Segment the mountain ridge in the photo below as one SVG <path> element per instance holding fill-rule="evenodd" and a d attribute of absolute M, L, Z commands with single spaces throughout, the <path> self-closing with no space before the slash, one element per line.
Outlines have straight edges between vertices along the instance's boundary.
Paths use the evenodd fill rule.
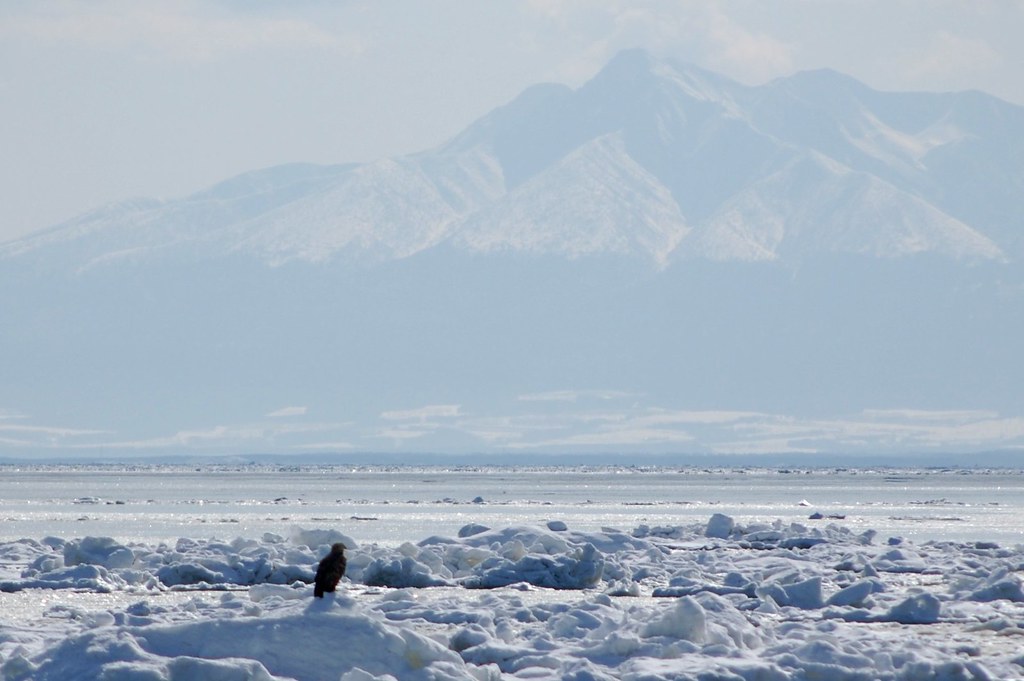
<path fill-rule="evenodd" d="M 1024 184 L 1024 164 L 1005 152 L 997 157 L 998 175 L 990 188 L 968 176 L 968 199 L 950 188 L 956 164 L 976 172 L 984 163 L 970 154 L 971 146 L 993 147 L 990 137 L 1011 127 L 1021 135 L 1006 135 L 1012 153 L 1024 138 L 1024 109 L 975 93 L 882 93 L 831 69 L 803 72 L 754 87 L 639 51 L 626 51 L 578 90 L 555 84 L 535 85 L 435 149 L 366 164 L 290 164 L 242 174 L 186 197 L 169 201 L 139 200 L 97 209 L 53 228 L 0 245 L 0 259 L 12 259 L 75 243 L 78 271 L 172 248 L 192 247 L 208 256 L 247 254 L 273 267 L 292 260 L 314 263 L 378 261 L 407 257 L 447 241 L 460 249 L 492 251 L 502 224 L 505 250 L 576 257 L 598 253 L 641 258 L 657 269 L 704 254 L 697 237 L 729 217 L 733 234 L 751 234 L 781 224 L 784 234 L 776 243 L 797 242 L 783 252 L 725 237 L 714 238 L 711 260 L 789 259 L 850 250 L 889 258 L 929 251 L 965 260 L 1021 259 L 1024 237 Z M 845 231 L 821 222 L 816 229 L 786 230 L 793 217 L 755 211 L 750 192 L 812 153 L 852 171 L 805 179 L 804 196 L 827 193 L 846 198 Z M 864 239 L 829 239 L 830 232 L 877 232 L 878 206 L 853 186 L 868 175 L 889 188 L 884 215 L 916 236 L 913 247 L 864 248 Z M 535 238 L 527 238 L 506 216 L 528 214 L 539 205 L 557 206 L 564 218 L 534 225 Z M 665 243 L 644 245 L 651 221 L 664 221 Z M 611 198 L 596 177 L 632 179 Z M 971 115 L 1004 130 L 972 130 Z M 597 154 L 603 140 L 617 139 L 616 153 Z M 566 170 L 586 156 L 591 170 Z M 588 193 L 604 191 L 598 212 Z M 618 225 L 614 239 L 606 234 L 610 220 Z M 949 230 L 965 232 L 958 241 L 948 238 Z M 466 236 L 475 231 L 491 234 L 488 239 Z M 579 241 L 589 233 L 594 240 L 584 248 Z M 734 209 L 746 197 L 746 211 Z"/>

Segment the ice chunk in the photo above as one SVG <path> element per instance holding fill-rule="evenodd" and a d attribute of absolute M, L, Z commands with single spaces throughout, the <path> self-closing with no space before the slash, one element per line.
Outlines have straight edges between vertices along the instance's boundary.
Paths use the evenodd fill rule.
<path fill-rule="evenodd" d="M 215 585 L 228 581 L 223 573 L 213 571 L 200 564 L 188 563 L 180 563 L 172 565 L 164 566 L 157 571 L 157 576 L 161 583 L 167 586 L 193 585 L 202 584 Z"/>
<path fill-rule="evenodd" d="M 735 521 L 729 516 L 719 513 L 715 513 L 708 521 L 705 531 L 705 536 L 711 538 L 719 538 L 724 539 L 730 536 L 735 526 Z"/>
<path fill-rule="evenodd" d="M 557 556 L 530 554 L 514 562 L 498 557 L 481 564 L 480 573 L 462 581 L 463 585 L 472 588 L 497 588 L 521 582 L 544 587 L 559 589 L 581 589 L 593 586 L 601 580 L 605 563 L 603 555 L 591 544 L 587 544 L 577 551 Z"/>
<path fill-rule="evenodd" d="M 110 569 L 124 568 L 131 567 L 136 559 L 132 550 L 126 547 L 109 537 L 86 537 L 78 541 L 69 542 L 64 548 L 64 563 L 69 566 L 82 564 L 97 565 Z"/>
<path fill-rule="evenodd" d="M 861 579 L 835 593 L 828 599 L 827 604 L 830 606 L 846 606 L 861 607 L 872 594 L 882 591 L 884 587 L 878 579 Z"/>
<path fill-rule="evenodd" d="M 395 588 L 416 587 L 449 586 L 453 584 L 448 580 L 435 576 L 426 565 L 409 556 L 405 556 L 398 558 L 386 558 L 378 559 L 369 564 L 362 572 L 362 582 L 370 586 L 385 586 Z"/>
<path fill-rule="evenodd" d="M 462 527 L 458 532 L 458 538 L 464 538 L 479 534 L 490 530 L 490 527 L 475 523 L 471 523 Z"/>
<path fill-rule="evenodd" d="M 785 584 L 772 583 L 760 587 L 755 591 L 759 597 L 771 597 L 778 605 L 797 607 L 801 609 L 814 609 L 821 608 L 824 604 L 822 592 L 822 581 L 820 577 L 814 577 L 797 583 Z"/>
<path fill-rule="evenodd" d="M 939 620 L 941 605 L 937 597 L 929 593 L 920 593 L 910 597 L 893 607 L 880 619 L 905 624 L 932 624 Z"/>
<path fill-rule="evenodd" d="M 1011 575 L 977 590 L 970 594 L 969 599 L 980 602 L 988 602 L 998 600 L 1006 600 L 1019 603 L 1024 603 L 1024 591 L 1019 577 Z"/>
<path fill-rule="evenodd" d="M 94 591 L 98 593 L 108 593 L 125 588 L 127 584 L 123 578 L 100 565 L 80 564 L 43 573 L 36 577 L 19 580 L 18 582 L 0 582 L 0 591 L 9 592 L 16 592 L 25 589 L 74 589 Z"/>
<path fill-rule="evenodd" d="M 664 636 L 688 641 L 699 644 L 704 643 L 707 638 L 707 623 L 704 608 L 693 598 L 688 596 L 678 599 L 674 606 L 660 617 L 646 624 L 643 628 L 641 634 L 646 637 Z"/>

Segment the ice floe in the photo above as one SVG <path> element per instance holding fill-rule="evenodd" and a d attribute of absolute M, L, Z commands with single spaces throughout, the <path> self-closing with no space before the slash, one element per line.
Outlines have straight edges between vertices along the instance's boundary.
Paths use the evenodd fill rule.
<path fill-rule="evenodd" d="M 580 532 L 558 519 L 539 524 L 492 528 L 471 522 L 453 536 L 432 536 L 395 546 L 360 544 L 336 529 L 298 528 L 287 534 L 228 540 L 182 538 L 173 543 L 123 543 L 111 537 L 25 539 L 0 543 L 0 597 L 25 599 L 67 590 L 109 594 L 111 607 L 85 609 L 56 603 L 37 618 L 19 618 L 8 609 L 0 621 L 0 679 L 89 679 L 156 681 L 215 679 L 228 681 L 342 679 L 346 681 L 469 679 L 776 681 L 827 679 L 838 681 L 955 681 L 1024 679 L 1024 547 L 976 543 L 888 541 L 838 525 L 769 522 L 744 524 L 718 513 L 703 523 Z M 314 600 L 311 587 L 316 564 L 335 541 L 347 545 L 348 571 L 337 594 Z"/>

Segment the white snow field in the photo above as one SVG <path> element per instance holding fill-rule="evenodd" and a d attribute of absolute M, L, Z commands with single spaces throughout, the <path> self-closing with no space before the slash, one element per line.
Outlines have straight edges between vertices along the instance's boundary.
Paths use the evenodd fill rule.
<path fill-rule="evenodd" d="M 980 533 L 974 539 L 909 538 L 878 532 L 804 498 L 827 493 L 788 481 L 773 491 L 768 483 L 727 493 L 737 505 L 744 493 L 757 504 L 792 486 L 803 489 L 784 518 L 751 519 L 702 507 L 700 518 L 680 517 L 677 522 L 646 522 L 652 506 L 614 506 L 623 490 L 601 492 L 598 503 L 620 523 L 605 528 L 581 521 L 594 518 L 573 508 L 576 491 L 564 490 L 560 504 L 522 504 L 499 514 L 483 494 L 442 506 L 450 517 L 412 542 L 356 538 L 348 531 L 404 522 L 399 512 L 375 521 L 305 522 L 312 518 L 289 510 L 303 522 L 251 533 L 252 517 L 240 523 L 191 525 L 195 531 L 161 540 L 169 520 L 144 529 L 137 511 L 109 536 L 77 531 L 99 521 L 64 524 L 58 511 L 66 495 L 83 493 L 70 476 L 94 469 L 5 469 L 0 488 L 6 517 L 41 528 L 47 513 L 55 513 L 52 530 L 29 538 L 0 537 L 0 679 L 271 680 L 451 679 L 785 681 L 1024 679 L 1024 546 L 1004 528 L 996 542 L 983 531 L 984 516 L 1010 508 L 1020 524 L 1020 473 L 933 471 L 915 484 L 913 471 L 864 473 L 858 493 L 866 503 L 880 480 L 902 486 L 905 500 L 940 489 L 1014 489 L 1016 502 L 993 502 L 975 515 L 971 503 L 947 495 L 921 512 L 949 517 L 951 508 Z M 406 479 L 435 480 L 420 486 L 517 491 L 530 480 L 539 493 L 570 480 L 576 485 L 598 483 L 609 470 L 548 472 L 544 479 L 503 473 L 509 479 L 488 487 L 486 478 L 440 470 L 393 471 L 398 496 L 407 497 Z M 348 571 L 337 593 L 315 600 L 311 584 L 317 563 L 336 540 L 348 545 Z M 137 472 L 99 471 L 129 481 L 120 500 L 95 497 L 79 503 L 87 510 L 131 508 L 162 469 Z M 681 472 L 649 470 L 622 483 L 622 490 L 655 489 L 636 503 L 651 504 L 658 517 L 672 513 L 652 501 L 667 493 L 656 482 Z M 225 489 L 230 473 L 195 471 L 206 483 L 177 488 L 177 497 L 214 498 L 213 489 Z M 17 510 L 56 477 L 68 488 L 60 495 L 40 500 L 39 517 L 17 520 Z M 235 493 L 251 492 L 269 478 L 287 479 L 287 474 L 240 471 Z M 389 506 L 384 497 L 365 505 L 369 516 Z M 800 472 L 814 481 L 844 472 Z M 230 504 L 215 505 L 217 517 L 231 515 Z M 510 513 L 526 522 L 492 523 Z"/>

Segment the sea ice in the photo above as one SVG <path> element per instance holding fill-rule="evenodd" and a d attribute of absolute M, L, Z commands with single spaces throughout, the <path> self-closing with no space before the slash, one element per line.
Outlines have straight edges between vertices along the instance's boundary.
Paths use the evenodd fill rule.
<path fill-rule="evenodd" d="M 465 679 L 479 681 L 510 679 L 753 681 L 801 681 L 816 678 L 844 681 L 975 681 L 1024 678 L 1019 642 L 1024 639 L 1024 608 L 1020 580 L 1024 548 L 946 542 L 875 544 L 872 534 L 831 525 L 810 529 L 798 523 L 740 523 L 725 515 L 700 524 L 581 532 L 561 522 L 493 528 L 471 522 L 453 536 L 436 536 L 394 547 L 355 542 L 337 530 L 296 529 L 287 536 L 124 544 L 107 537 L 24 539 L 0 545 L 0 599 L 45 594 L 55 602 L 38 618 L 20 620 L 6 611 L 0 629 L 0 678 L 9 681 L 80 678 L 151 681 L 203 678 L 245 681 L 339 679 L 350 681 Z M 313 600 L 311 585 L 316 564 L 334 540 L 349 545 L 349 571 L 336 594 Z M 60 604 L 60 594 L 69 589 L 109 594 L 111 607 L 88 610 Z M 176 593 L 195 596 L 169 603 L 159 597 Z"/>

